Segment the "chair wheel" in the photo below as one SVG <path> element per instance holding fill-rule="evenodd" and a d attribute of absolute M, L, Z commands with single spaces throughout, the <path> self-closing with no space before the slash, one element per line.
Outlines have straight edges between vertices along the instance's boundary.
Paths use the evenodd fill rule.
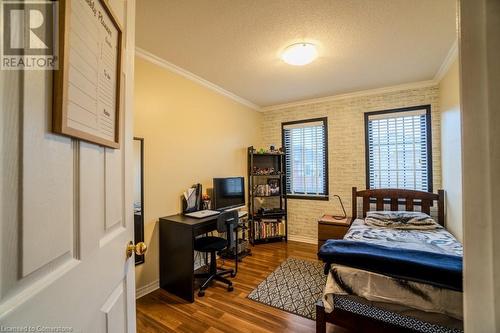
<path fill-rule="evenodd" d="M 234 287 L 231 285 L 229 285 L 227 289 L 230 293 L 231 292 L 234 290 Z"/>
<path fill-rule="evenodd" d="M 199 298 L 200 297 L 203 297 L 205 294 L 206 293 L 202 290 L 201 289 L 198 293 Z"/>
<path fill-rule="evenodd" d="M 229 275 L 233 278 L 237 275 L 235 274 L 237 273 L 233 272 Z"/>

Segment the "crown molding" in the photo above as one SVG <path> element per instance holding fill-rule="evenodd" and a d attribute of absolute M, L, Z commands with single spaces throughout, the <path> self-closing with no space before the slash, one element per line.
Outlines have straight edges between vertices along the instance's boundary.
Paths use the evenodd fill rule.
<path fill-rule="evenodd" d="M 261 107 L 233 93 L 228 91 L 223 88 L 184 69 L 161 58 L 141 48 L 136 47 L 135 51 L 135 55 L 139 57 L 157 65 L 184 77 L 222 95 L 235 101 L 256 111 L 260 111 Z"/>
<path fill-rule="evenodd" d="M 428 80 L 426 81 L 421 81 L 397 85 L 373 89 L 358 91 L 350 93 L 341 94 L 318 98 L 297 101 L 295 102 L 281 104 L 262 107 L 260 111 L 264 112 L 293 107 L 327 102 L 345 99 L 350 98 L 361 97 L 378 94 L 388 93 L 405 90 L 424 88 L 426 87 L 435 86 L 439 83 L 434 80 Z"/>
<path fill-rule="evenodd" d="M 458 41 L 459 40 L 455 39 L 443 62 L 440 67 L 435 76 L 433 80 L 439 83 L 448 71 L 450 67 L 458 57 Z"/>
<path fill-rule="evenodd" d="M 414 82 L 397 85 L 365 90 L 357 91 L 349 93 L 334 95 L 323 97 L 296 101 L 292 102 L 261 107 L 247 100 L 228 91 L 221 87 L 186 70 L 159 57 L 143 49 L 136 47 L 135 54 L 139 57 L 182 76 L 233 100 L 256 111 L 264 112 L 299 106 L 321 103 L 351 98 L 361 97 L 378 94 L 388 93 L 405 90 L 423 88 L 438 85 L 440 80 L 442 79 L 458 56 L 458 42 L 455 40 L 434 78 L 430 80 Z"/>

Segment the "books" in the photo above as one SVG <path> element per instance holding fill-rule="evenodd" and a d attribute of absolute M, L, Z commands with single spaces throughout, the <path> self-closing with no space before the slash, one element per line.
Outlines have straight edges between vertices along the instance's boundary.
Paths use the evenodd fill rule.
<path fill-rule="evenodd" d="M 285 233 L 285 225 L 282 220 L 263 219 L 260 221 L 255 221 L 254 226 L 254 239 L 262 239 L 278 237 L 284 237 Z"/>

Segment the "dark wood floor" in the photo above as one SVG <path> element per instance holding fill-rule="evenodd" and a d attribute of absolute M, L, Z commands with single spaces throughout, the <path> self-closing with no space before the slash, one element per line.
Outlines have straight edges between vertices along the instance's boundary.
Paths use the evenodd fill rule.
<path fill-rule="evenodd" d="M 315 322 L 311 320 L 247 299 L 247 295 L 282 262 L 289 257 L 316 260 L 316 245 L 288 241 L 288 243 L 275 243 L 258 245 L 252 248 L 253 255 L 245 258 L 239 266 L 238 276 L 233 279 L 234 292 L 227 292 L 226 288 L 218 284 L 207 289 L 205 296 L 200 298 L 196 296 L 195 303 L 188 303 L 161 289 L 155 291 L 137 300 L 137 332 L 184 332 L 188 333 L 207 332 L 211 333 L 226 332 L 234 333 L 239 332 L 251 333 L 256 332 L 315 332 Z M 329 326 L 327 332 L 332 333 L 345 333 L 346 331 L 337 327 Z M 232 262 L 226 261 L 224 267 L 232 266 Z"/>

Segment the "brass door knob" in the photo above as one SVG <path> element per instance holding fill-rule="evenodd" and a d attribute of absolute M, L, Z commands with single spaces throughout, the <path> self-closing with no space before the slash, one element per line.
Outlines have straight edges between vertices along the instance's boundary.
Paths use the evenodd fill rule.
<path fill-rule="evenodd" d="M 127 247 L 126 252 L 128 258 L 130 258 L 134 252 L 137 255 L 143 255 L 147 250 L 147 246 L 144 242 L 140 242 L 134 245 L 133 241 L 130 241 Z"/>

